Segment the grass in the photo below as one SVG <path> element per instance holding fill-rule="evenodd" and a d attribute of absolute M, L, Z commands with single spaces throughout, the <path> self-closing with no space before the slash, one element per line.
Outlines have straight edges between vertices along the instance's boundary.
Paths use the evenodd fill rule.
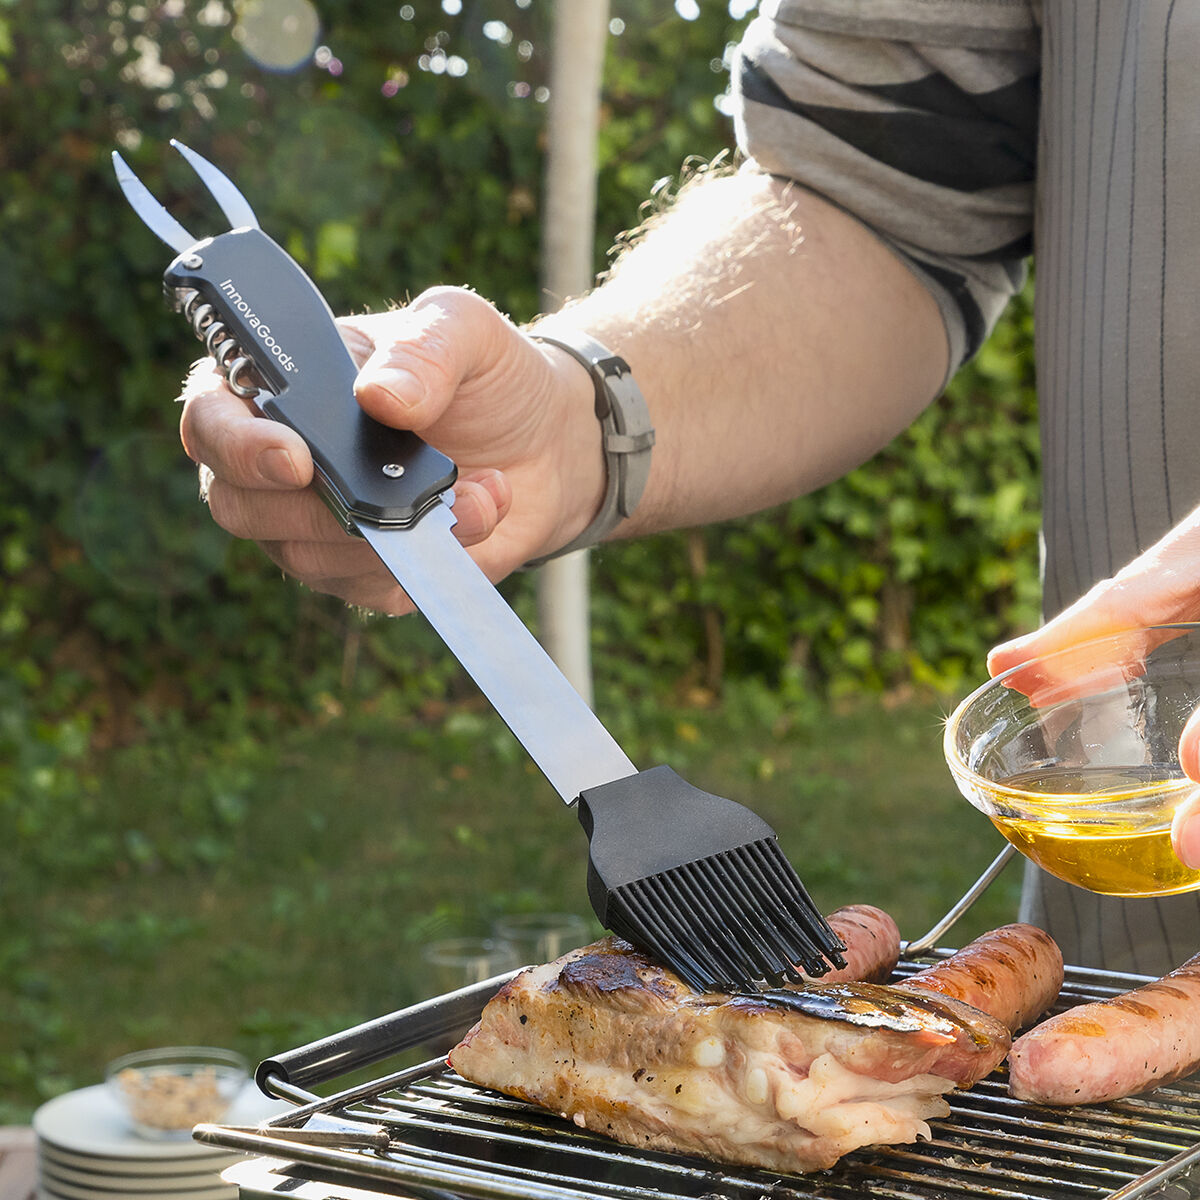
<path fill-rule="evenodd" d="M 0 1023 L 0 1122 L 24 1120 L 48 1096 L 100 1080 L 105 1063 L 119 1053 L 152 1045 L 196 1043 L 231 1046 L 256 1060 L 417 1000 L 429 992 L 419 948 L 431 938 L 482 931 L 502 912 L 565 909 L 590 916 L 584 886 L 585 836 L 492 714 L 458 709 L 423 722 L 340 715 L 261 744 L 246 739 L 231 761 L 227 748 L 198 744 L 112 753 L 97 764 L 89 792 L 95 811 L 53 866 L 7 873 L 4 900 L 15 915 L 0 928 L 0 988 L 11 1019 Z M 920 936 L 972 882 L 1001 846 L 998 834 L 956 794 L 940 756 L 941 708 L 916 702 L 889 709 L 872 704 L 793 722 L 744 702 L 722 706 L 671 713 L 634 735 L 637 762 L 668 761 L 696 785 L 750 804 L 770 822 L 822 908 L 867 901 L 892 911 L 905 937 Z M 946 939 L 954 945 L 1014 916 L 1018 872 L 1010 870 Z M 89 837 L 109 853 L 85 853 Z"/>

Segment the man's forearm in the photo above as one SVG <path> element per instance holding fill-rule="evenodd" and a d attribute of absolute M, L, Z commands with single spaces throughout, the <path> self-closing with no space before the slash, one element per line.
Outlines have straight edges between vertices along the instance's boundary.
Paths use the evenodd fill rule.
<path fill-rule="evenodd" d="M 757 174 L 741 173 L 698 183 L 628 251 L 609 280 L 562 315 L 627 359 L 646 397 L 658 432 L 650 479 L 638 512 L 618 530 L 618 537 L 720 519 L 762 509 L 826 483 L 869 457 L 903 429 L 936 394 L 946 374 L 947 342 L 937 305 L 912 274 L 874 235 L 851 217 L 803 189 Z"/>

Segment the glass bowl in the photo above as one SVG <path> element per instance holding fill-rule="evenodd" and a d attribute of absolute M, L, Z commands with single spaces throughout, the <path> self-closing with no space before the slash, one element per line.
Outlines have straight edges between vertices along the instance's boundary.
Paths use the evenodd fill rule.
<path fill-rule="evenodd" d="M 125 1113 L 134 1132 L 150 1139 L 187 1138 L 196 1124 L 221 1121 L 247 1081 L 250 1069 L 246 1060 L 233 1051 L 206 1047 L 166 1047 L 131 1053 L 114 1060 L 106 1069 L 106 1083 L 109 1091 Z"/>
<path fill-rule="evenodd" d="M 1119 633 L 1015 666 L 975 691 L 958 706 L 945 726 L 945 756 L 959 790 L 1020 852 L 1053 875 L 1094 892 L 1122 896 L 1162 896 L 1200 888 L 1200 871 L 1187 868 L 1173 854 L 1169 834 L 1176 806 L 1196 789 L 1179 768 L 1179 736 L 1200 700 L 1200 623 L 1150 626 Z"/>
<path fill-rule="evenodd" d="M 516 947 L 521 965 L 547 963 L 574 949 L 585 945 L 600 936 L 594 923 L 574 913 L 560 912 L 509 913 L 496 919 L 492 926 L 495 937 Z"/>

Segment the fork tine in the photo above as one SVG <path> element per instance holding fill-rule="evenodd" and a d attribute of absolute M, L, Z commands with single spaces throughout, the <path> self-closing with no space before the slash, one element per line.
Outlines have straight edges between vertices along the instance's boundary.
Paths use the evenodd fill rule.
<path fill-rule="evenodd" d="M 153 233 L 177 253 L 183 253 L 200 240 L 192 235 L 176 220 L 165 209 L 136 175 L 118 152 L 112 151 L 112 160 L 118 183 L 126 198 L 137 214 Z"/>
<path fill-rule="evenodd" d="M 189 164 L 206 187 L 230 224 L 231 229 L 243 227 L 259 228 L 259 223 L 251 206 L 233 182 L 211 162 L 176 139 L 171 139 L 170 144 Z"/>

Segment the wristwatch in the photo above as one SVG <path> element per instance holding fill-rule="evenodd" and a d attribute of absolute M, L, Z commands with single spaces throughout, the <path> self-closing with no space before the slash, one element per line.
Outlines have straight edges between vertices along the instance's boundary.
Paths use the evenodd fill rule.
<path fill-rule="evenodd" d="M 622 521 L 633 513 L 643 493 L 649 474 L 651 450 L 656 438 L 645 400 L 626 362 L 589 335 L 578 330 L 548 322 L 528 335 L 533 339 L 559 348 L 584 365 L 592 376 L 595 392 L 595 414 L 601 425 L 606 472 L 606 490 L 600 509 L 588 526 L 565 546 L 526 565 L 533 566 L 601 541 Z"/>

